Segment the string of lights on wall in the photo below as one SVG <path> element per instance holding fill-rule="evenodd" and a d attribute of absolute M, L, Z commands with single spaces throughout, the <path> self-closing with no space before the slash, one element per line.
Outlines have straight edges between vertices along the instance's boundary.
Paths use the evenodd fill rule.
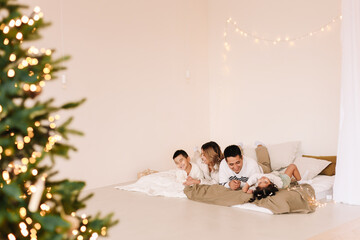
<path fill-rule="evenodd" d="M 255 34 L 245 30 L 239 26 L 237 22 L 231 18 L 231 17 L 227 19 L 224 34 L 224 38 L 225 40 L 224 45 L 227 50 L 229 50 L 230 46 L 228 42 L 228 36 L 229 32 L 234 32 L 244 38 L 250 39 L 256 43 L 263 43 L 267 45 L 287 44 L 291 46 L 295 44 L 295 42 L 301 40 L 309 38 L 323 32 L 330 31 L 333 25 L 342 20 L 342 16 L 341 15 L 332 19 L 332 20 L 313 31 L 303 34 L 296 36 L 287 36 L 272 38 L 262 37 L 261 35 Z"/>

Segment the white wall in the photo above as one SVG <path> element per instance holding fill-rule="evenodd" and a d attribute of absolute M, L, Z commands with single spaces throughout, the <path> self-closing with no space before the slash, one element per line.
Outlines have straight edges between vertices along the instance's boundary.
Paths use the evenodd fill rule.
<path fill-rule="evenodd" d="M 261 42 L 256 43 L 250 38 L 245 38 L 235 32 L 235 28 L 228 32 L 227 38 L 230 48 L 227 52 L 224 47 L 224 32 L 226 24 L 226 20 L 230 17 L 237 22 L 237 26 L 251 33 L 272 39 L 288 36 L 298 36 L 315 30 L 340 14 L 340 0 L 292 0 L 274 0 L 270 1 L 262 0 L 228 0 L 224 1 L 210 0 L 209 5 L 209 43 L 210 95 L 210 117 L 211 137 L 218 140 L 223 146 L 241 141 L 251 146 L 255 140 L 261 140 L 266 143 L 276 143 L 293 140 L 302 140 L 303 153 L 312 154 L 335 155 L 337 150 L 337 144 L 339 113 L 340 61 L 340 23 L 333 24 L 331 30 L 296 42 L 294 46 L 265 44 Z"/>
<path fill-rule="evenodd" d="M 136 173 L 148 169 L 165 170 L 173 167 L 172 154 L 177 148 L 183 148 L 191 153 L 194 147 L 209 139 L 209 99 L 207 51 L 207 4 L 205 0 L 195 2 L 190 0 L 146 0 L 126 1 L 112 0 L 104 1 L 92 0 L 70 1 L 35 1 L 31 4 L 41 6 L 46 18 L 54 23 L 51 27 L 43 31 L 43 39 L 34 45 L 38 47 L 53 47 L 59 50 L 60 56 L 63 52 L 72 56 L 72 60 L 64 64 L 69 68 L 65 73 L 67 79 L 66 90 L 59 81 L 49 84 L 45 90 L 44 97 L 54 96 L 58 103 L 87 97 L 87 101 L 81 108 L 73 110 L 71 114 L 75 116 L 74 127 L 85 132 L 85 137 L 74 137 L 71 141 L 78 149 L 77 153 L 71 155 L 71 161 L 67 162 L 58 159 L 57 164 L 61 177 L 84 180 L 89 188 L 119 183 L 136 179 Z M 190 73 L 190 79 L 186 78 L 185 74 L 188 69 Z"/>
<path fill-rule="evenodd" d="M 53 47 L 59 50 L 57 55 L 70 54 L 74 58 L 65 65 L 69 67 L 65 74 L 67 79 L 66 90 L 59 80 L 47 86 L 43 97 L 54 96 L 59 103 L 84 97 L 88 99 L 84 106 L 71 112 L 75 117 L 74 127 L 84 131 L 85 137 L 74 137 L 71 142 L 80 150 L 71 155 L 71 162 L 57 161 L 61 177 L 85 180 L 90 188 L 134 180 L 137 172 L 147 168 L 163 170 L 173 167 L 171 159 L 174 150 L 181 148 L 191 152 L 194 146 L 199 145 L 211 139 L 219 142 L 222 147 L 241 141 L 249 144 L 258 139 L 268 143 L 275 143 L 292 140 L 302 140 L 304 153 L 329 155 L 336 154 L 339 112 L 340 60 L 339 24 L 333 25 L 331 30 L 297 42 L 292 47 L 258 44 L 229 32 L 228 39 L 231 51 L 225 51 L 223 34 L 227 19 L 232 16 L 243 29 L 274 39 L 280 34 L 299 35 L 312 31 L 340 13 L 340 0 L 271 0 L 223 0 L 197 0 L 138 0 L 134 1 L 116 0 L 101 1 L 89 0 L 65 1 L 30 0 L 33 6 L 40 5 L 47 19 L 53 22 L 53 26 L 43 31 L 44 38 L 34 45 L 41 47 Z M 190 70 L 190 79 L 185 79 L 186 70 Z M 70 114 L 64 113 L 63 118 Z"/>

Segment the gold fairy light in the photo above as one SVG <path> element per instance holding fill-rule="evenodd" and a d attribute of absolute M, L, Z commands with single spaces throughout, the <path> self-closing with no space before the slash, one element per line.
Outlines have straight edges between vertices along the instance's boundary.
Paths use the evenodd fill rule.
<path fill-rule="evenodd" d="M 36 85 L 35 84 L 31 84 L 30 86 L 30 90 L 31 92 L 35 92 L 36 90 Z"/>
<path fill-rule="evenodd" d="M 23 90 L 25 91 L 29 91 L 30 89 L 30 85 L 26 83 L 23 85 Z"/>
<path fill-rule="evenodd" d="M 41 224 L 39 223 L 35 223 L 34 226 L 36 230 L 40 230 L 41 228 Z"/>
<path fill-rule="evenodd" d="M 40 87 L 45 87 L 45 85 L 46 85 L 44 81 L 40 81 L 39 84 Z"/>
<path fill-rule="evenodd" d="M 11 240 L 16 240 L 16 237 L 11 233 L 9 234 L 8 235 L 8 239 Z"/>
<path fill-rule="evenodd" d="M 11 27 L 11 28 L 15 26 L 15 21 L 13 18 L 9 23 L 9 27 Z"/>
<path fill-rule="evenodd" d="M 10 29 L 9 26 L 5 26 L 3 30 L 4 35 L 5 34 L 9 33 Z"/>
<path fill-rule="evenodd" d="M 102 227 L 101 230 L 101 234 L 102 236 L 106 236 L 107 232 L 107 228 L 106 227 Z"/>
<path fill-rule="evenodd" d="M 15 24 L 17 27 L 21 26 L 22 22 L 21 19 L 17 19 L 15 23 Z"/>
<path fill-rule="evenodd" d="M 38 174 L 38 170 L 37 169 L 33 169 L 32 171 L 32 175 L 35 176 Z"/>
<path fill-rule="evenodd" d="M 35 6 L 34 10 L 32 10 L 36 13 L 38 13 L 42 10 L 41 9 L 39 6 Z"/>
<path fill-rule="evenodd" d="M 33 124 L 37 127 L 41 126 L 40 125 L 40 122 L 38 121 L 37 121 Z"/>
<path fill-rule="evenodd" d="M 28 62 L 27 60 L 24 60 L 20 63 L 25 67 L 27 67 L 29 63 Z M 28 59 L 27 57 L 26 59 Z M 30 58 L 29 57 L 29 59 L 30 59 Z"/>
<path fill-rule="evenodd" d="M 25 219 L 26 223 L 30 225 L 32 223 L 32 219 L 29 217 L 28 217 Z"/>
<path fill-rule="evenodd" d="M 51 80 L 51 75 L 49 74 L 45 74 L 44 77 L 45 80 Z"/>
<path fill-rule="evenodd" d="M 86 226 L 81 226 L 80 229 L 81 232 L 85 232 L 86 230 Z"/>
<path fill-rule="evenodd" d="M 77 238 L 77 240 L 83 240 L 83 236 L 79 235 Z"/>
<path fill-rule="evenodd" d="M 36 16 L 35 14 L 33 18 L 36 22 L 37 21 L 41 18 L 40 17 L 37 13 Z"/>
<path fill-rule="evenodd" d="M 12 62 L 16 61 L 16 55 L 12 53 L 9 58 L 10 61 Z"/>
<path fill-rule="evenodd" d="M 46 193 L 46 197 L 49 199 L 53 198 L 52 197 L 52 194 L 50 193 Z"/>
<path fill-rule="evenodd" d="M 30 64 L 33 65 L 33 66 L 38 64 L 38 59 L 34 58 L 32 59 Z"/>
<path fill-rule="evenodd" d="M 5 38 L 3 42 L 5 44 L 3 45 L 8 45 L 9 43 L 9 39 L 7 38 Z"/>
<path fill-rule="evenodd" d="M 24 142 L 21 141 L 17 143 L 17 147 L 20 151 L 21 150 L 24 148 Z"/>
<path fill-rule="evenodd" d="M 55 118 L 52 116 L 51 116 L 48 118 L 49 122 L 54 122 Z"/>
<path fill-rule="evenodd" d="M 98 234 L 95 232 L 91 235 L 90 240 L 96 240 L 98 238 Z"/>
<path fill-rule="evenodd" d="M 52 54 L 52 51 L 49 49 L 48 48 L 45 52 L 46 55 L 49 56 Z"/>
<path fill-rule="evenodd" d="M 43 70 L 44 73 L 46 74 L 50 73 L 50 69 L 45 67 Z"/>
<path fill-rule="evenodd" d="M 7 74 L 9 78 L 10 77 L 14 77 L 15 76 L 15 72 L 14 69 L 9 69 Z"/>
<path fill-rule="evenodd" d="M 5 170 L 5 171 L 2 172 L 2 176 L 5 181 L 8 181 L 10 177 L 9 172 Z"/>
<path fill-rule="evenodd" d="M 77 216 L 76 215 L 76 212 L 72 212 L 71 215 L 73 217 Z"/>
<path fill-rule="evenodd" d="M 26 208 L 22 207 L 21 207 L 19 211 L 20 215 L 21 218 L 25 218 L 27 213 Z"/>
<path fill-rule="evenodd" d="M 88 224 L 88 219 L 83 219 L 82 222 L 84 225 Z"/>
<path fill-rule="evenodd" d="M 1 104 L 0 107 L 0 114 L 3 110 L 3 108 Z"/>
<path fill-rule="evenodd" d="M 24 24 L 28 23 L 29 19 L 27 16 L 22 16 L 21 20 Z"/>
<path fill-rule="evenodd" d="M 33 19 L 30 19 L 28 22 L 29 27 L 30 26 L 34 25 L 34 23 L 35 23 Z"/>
<path fill-rule="evenodd" d="M 4 152 L 6 156 L 11 156 L 13 152 L 11 149 L 5 149 L 5 152 Z"/>
<path fill-rule="evenodd" d="M 52 123 L 49 125 L 51 129 L 55 129 L 56 128 L 56 124 L 54 123 Z"/>
<path fill-rule="evenodd" d="M 29 162 L 28 158 L 22 158 L 21 160 L 22 164 L 27 165 Z"/>
<path fill-rule="evenodd" d="M 37 189 L 36 188 L 34 185 L 32 185 L 29 187 L 29 191 L 32 193 L 35 193 Z"/>
<path fill-rule="evenodd" d="M 16 39 L 21 40 L 23 38 L 23 34 L 20 32 L 19 31 L 16 35 Z"/>
<path fill-rule="evenodd" d="M 29 157 L 29 161 L 32 165 L 33 164 L 36 162 L 36 158 L 31 157 L 30 159 Z"/>
<path fill-rule="evenodd" d="M 31 139 L 29 136 L 25 136 L 24 138 L 24 142 L 27 143 L 28 143 L 32 140 Z"/>

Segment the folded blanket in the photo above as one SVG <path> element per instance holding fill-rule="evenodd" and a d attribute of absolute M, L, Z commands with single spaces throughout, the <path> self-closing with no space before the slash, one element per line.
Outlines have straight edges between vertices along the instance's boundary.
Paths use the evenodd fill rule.
<path fill-rule="evenodd" d="M 270 210 L 275 214 L 292 213 L 310 213 L 315 211 L 316 206 L 314 189 L 308 184 L 300 184 L 302 185 L 297 185 L 288 189 L 283 189 L 277 192 L 275 196 L 270 196 L 260 200 L 255 200 L 253 203 L 260 207 L 264 207 Z M 185 187 L 184 192 L 189 199 L 196 201 L 225 206 L 231 206 L 248 202 L 252 196 L 252 194 L 248 194 L 241 191 L 235 191 L 219 185 L 195 185 Z"/>

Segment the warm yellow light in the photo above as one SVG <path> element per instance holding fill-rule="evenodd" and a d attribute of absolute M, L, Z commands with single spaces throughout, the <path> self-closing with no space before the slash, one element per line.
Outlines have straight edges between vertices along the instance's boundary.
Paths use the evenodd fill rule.
<path fill-rule="evenodd" d="M 3 45 L 8 45 L 9 43 L 9 39 L 7 38 L 5 38 L 3 43 L 5 44 Z"/>
<path fill-rule="evenodd" d="M 11 156 L 12 154 L 12 150 L 10 149 L 5 149 L 5 155 L 7 156 Z"/>
<path fill-rule="evenodd" d="M 23 229 L 21 229 L 21 234 L 25 237 L 27 237 L 29 233 L 27 229 L 25 228 Z"/>
<path fill-rule="evenodd" d="M 44 79 L 47 80 L 51 80 L 51 75 L 49 74 L 45 74 Z"/>
<path fill-rule="evenodd" d="M 31 225 L 30 224 L 32 223 L 32 219 L 29 217 L 27 217 L 26 220 L 27 224 Z"/>
<path fill-rule="evenodd" d="M 30 87 L 30 91 L 35 92 L 36 90 L 36 85 L 35 84 L 31 84 Z"/>
<path fill-rule="evenodd" d="M 52 116 L 51 116 L 48 118 L 50 122 L 54 122 L 55 118 Z"/>
<path fill-rule="evenodd" d="M 77 240 L 83 240 L 83 236 L 79 235 L 77 238 Z"/>
<path fill-rule="evenodd" d="M 47 49 L 45 53 L 45 54 L 49 56 L 50 54 L 51 56 L 52 52 L 50 49 Z"/>
<path fill-rule="evenodd" d="M 8 234 L 8 239 L 11 240 L 16 240 L 16 237 L 11 233 L 12 234 Z"/>
<path fill-rule="evenodd" d="M 6 170 L 2 172 L 2 176 L 5 181 L 9 180 L 10 176 L 8 170 L 7 172 Z"/>
<path fill-rule="evenodd" d="M 31 65 L 37 65 L 38 63 L 38 59 L 34 58 L 31 60 Z"/>
<path fill-rule="evenodd" d="M 23 90 L 25 91 L 29 91 L 30 89 L 30 85 L 26 83 L 23 85 Z"/>
<path fill-rule="evenodd" d="M 31 26 L 34 24 L 34 20 L 32 19 L 31 18 L 28 22 L 28 25 Z"/>
<path fill-rule="evenodd" d="M 24 24 L 28 23 L 29 19 L 27 16 L 22 16 L 21 20 Z"/>
<path fill-rule="evenodd" d="M 37 189 L 36 188 L 34 185 L 32 185 L 29 187 L 29 191 L 32 193 L 35 193 Z"/>
<path fill-rule="evenodd" d="M 19 211 L 21 219 L 22 218 L 24 218 L 25 217 L 27 213 L 26 208 L 22 207 L 21 207 Z"/>
<path fill-rule="evenodd" d="M 27 143 L 28 143 L 32 140 L 31 139 L 29 136 L 25 136 L 24 138 L 24 142 Z"/>
<path fill-rule="evenodd" d="M 29 160 L 30 163 L 33 164 L 36 162 L 36 158 L 31 157 Z"/>
<path fill-rule="evenodd" d="M 23 34 L 20 32 L 19 31 L 16 35 L 16 37 L 19 41 L 20 40 L 23 38 Z"/>
<path fill-rule="evenodd" d="M 13 18 L 9 23 L 9 27 L 14 27 L 15 25 L 15 21 Z"/>
<path fill-rule="evenodd" d="M 85 232 L 86 230 L 86 226 L 82 226 L 80 229 L 81 232 Z"/>
<path fill-rule="evenodd" d="M 20 63 L 25 67 L 29 66 L 28 65 L 28 61 L 24 60 Z"/>
<path fill-rule="evenodd" d="M 26 224 L 24 222 L 20 222 L 19 226 L 21 228 L 19 229 L 27 228 Z"/>
<path fill-rule="evenodd" d="M 49 128 L 55 129 L 56 128 L 56 124 L 55 123 L 51 123 L 49 126 L 51 127 Z"/>
<path fill-rule="evenodd" d="M 84 225 L 88 224 L 88 219 L 83 219 L 82 222 Z"/>
<path fill-rule="evenodd" d="M 10 29 L 8 26 L 5 26 L 3 30 L 4 35 L 5 34 L 9 33 Z"/>
<path fill-rule="evenodd" d="M 52 194 L 51 193 L 47 193 L 46 196 L 49 200 L 50 199 L 52 198 Z"/>
<path fill-rule="evenodd" d="M 14 69 L 9 69 L 7 74 L 9 78 L 10 77 L 14 77 L 15 76 L 15 72 Z"/>
<path fill-rule="evenodd" d="M 29 162 L 28 158 L 22 158 L 21 160 L 22 164 L 27 165 Z"/>
<path fill-rule="evenodd" d="M 34 227 L 35 227 L 36 230 L 40 230 L 41 228 L 41 224 L 39 223 L 35 223 Z"/>
<path fill-rule="evenodd" d="M 50 69 L 49 68 L 45 68 L 44 67 L 43 72 L 46 74 L 50 73 Z"/>
<path fill-rule="evenodd" d="M 73 230 L 72 233 L 74 236 L 78 234 L 78 230 Z"/>
<path fill-rule="evenodd" d="M 1 113 L 3 109 L 1 105 L 0 106 L 0 113 Z"/>
<path fill-rule="evenodd" d="M 19 19 L 17 19 L 15 23 L 15 24 L 18 28 L 22 23 L 23 22 Z"/>
<path fill-rule="evenodd" d="M 45 87 L 45 85 L 46 85 L 44 81 L 40 81 L 39 83 L 40 87 Z"/>
<path fill-rule="evenodd" d="M 36 15 L 33 16 L 35 17 L 33 17 L 35 21 L 37 21 L 41 18 L 40 17 L 37 13 Z"/>
<path fill-rule="evenodd" d="M 42 9 L 38 6 L 36 6 L 33 11 L 36 13 L 39 13 L 41 10 Z"/>
<path fill-rule="evenodd" d="M 24 148 L 24 142 L 21 141 L 17 143 L 17 148 L 20 150 Z"/>
<path fill-rule="evenodd" d="M 13 62 L 16 60 L 16 55 L 12 53 L 9 58 L 10 61 Z"/>
<path fill-rule="evenodd" d="M 33 124 L 37 127 L 41 126 L 40 125 L 40 122 L 38 121 L 37 121 Z"/>
<path fill-rule="evenodd" d="M 37 169 L 33 169 L 32 171 L 32 175 L 35 176 L 38 174 L 38 170 Z"/>

